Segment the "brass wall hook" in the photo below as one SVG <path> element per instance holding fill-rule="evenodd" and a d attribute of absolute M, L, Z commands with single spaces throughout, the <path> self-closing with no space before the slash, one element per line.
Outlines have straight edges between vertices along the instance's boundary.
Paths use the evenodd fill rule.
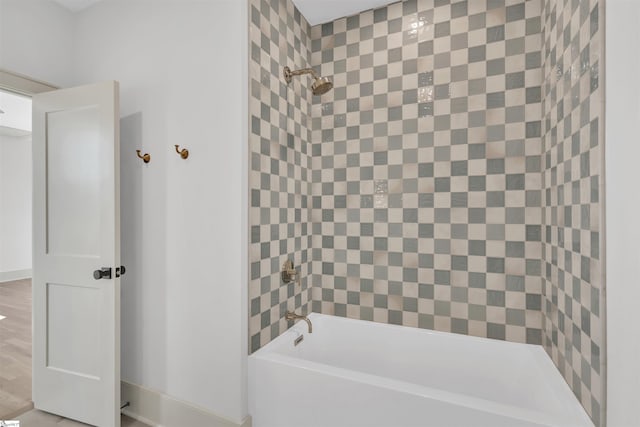
<path fill-rule="evenodd" d="M 147 153 L 146 153 L 143 155 L 141 155 L 141 150 L 136 150 L 137 156 L 145 162 L 143 163 L 149 163 L 151 158 L 151 156 Z"/>
<path fill-rule="evenodd" d="M 189 156 L 189 151 L 186 149 L 179 150 L 179 145 L 175 145 L 176 152 L 180 155 L 182 159 L 187 159 Z"/>

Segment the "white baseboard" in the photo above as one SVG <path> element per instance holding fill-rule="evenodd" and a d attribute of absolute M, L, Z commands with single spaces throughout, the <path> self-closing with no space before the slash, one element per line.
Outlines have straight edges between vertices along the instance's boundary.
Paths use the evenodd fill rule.
<path fill-rule="evenodd" d="M 156 391 L 123 381 L 121 381 L 121 398 L 123 402 L 129 402 L 129 406 L 123 409 L 122 413 L 143 423 L 156 427 L 251 427 L 251 418 L 247 417 L 240 425 L 236 423 L 203 409 L 181 401 Z"/>
<path fill-rule="evenodd" d="M 24 270 L 18 270 L 12 271 L 0 272 L 0 283 L 5 282 L 30 278 L 32 277 L 32 269 L 26 269 Z"/>

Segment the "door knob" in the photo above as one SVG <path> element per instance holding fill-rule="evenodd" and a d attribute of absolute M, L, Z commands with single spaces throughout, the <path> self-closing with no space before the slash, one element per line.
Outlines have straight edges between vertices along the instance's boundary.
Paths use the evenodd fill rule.
<path fill-rule="evenodd" d="M 111 279 L 112 275 L 112 272 L 111 274 L 112 269 L 110 268 L 104 267 L 99 270 L 94 270 L 93 275 L 94 279 L 99 280 L 104 278 L 105 279 Z"/>

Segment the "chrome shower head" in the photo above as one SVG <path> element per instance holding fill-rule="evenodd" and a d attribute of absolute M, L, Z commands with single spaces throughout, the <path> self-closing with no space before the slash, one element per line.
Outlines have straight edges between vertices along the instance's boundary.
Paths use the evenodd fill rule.
<path fill-rule="evenodd" d="M 284 68 L 284 74 L 285 80 L 288 84 L 292 81 L 292 77 L 305 74 L 310 74 L 314 80 L 311 86 L 311 88 L 313 95 L 321 95 L 326 93 L 333 88 L 333 84 L 328 77 L 321 77 L 316 74 L 311 68 L 307 68 L 299 70 L 293 71 L 286 65 Z"/>

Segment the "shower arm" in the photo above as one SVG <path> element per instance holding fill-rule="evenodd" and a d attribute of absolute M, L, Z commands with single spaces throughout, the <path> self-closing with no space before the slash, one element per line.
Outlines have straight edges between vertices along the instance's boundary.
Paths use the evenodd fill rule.
<path fill-rule="evenodd" d="M 306 68 L 298 70 L 292 71 L 288 66 L 284 66 L 284 76 L 287 83 L 291 83 L 292 77 L 301 75 L 310 74 L 314 79 L 318 79 L 318 76 L 312 68 Z"/>

